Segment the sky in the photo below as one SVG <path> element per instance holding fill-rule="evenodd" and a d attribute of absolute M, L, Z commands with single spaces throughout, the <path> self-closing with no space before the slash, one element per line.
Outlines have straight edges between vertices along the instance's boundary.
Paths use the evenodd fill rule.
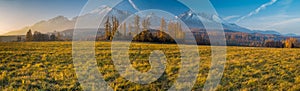
<path fill-rule="evenodd" d="M 300 35 L 300 18 L 300 12 L 298 12 L 300 7 L 300 0 L 210 0 L 212 4 L 215 8 L 220 17 L 227 21 L 231 23 L 235 23 L 241 26 L 254 30 L 274 30 L 284 34 L 290 33 L 294 33 Z M 0 34 L 8 32 L 12 30 L 16 30 L 24 27 L 32 25 L 42 20 L 47 20 L 61 15 L 67 17 L 71 19 L 74 17 L 79 15 L 87 0 L 0 0 Z M 178 5 L 178 3 L 173 3 L 168 0 L 150 0 L 146 1 L 142 0 L 128 0 L 128 3 L 133 7 L 127 7 L 123 5 L 120 9 L 133 8 L 134 10 L 139 9 L 146 9 L 150 7 L 156 7 L 164 10 L 173 11 L 177 14 L 185 10 L 183 9 L 173 9 L 168 6 L 174 5 Z M 161 5 L 165 5 L 162 7 Z"/>
<path fill-rule="evenodd" d="M 85 4 L 87 0 L 0 0 L 0 34 L 8 32 L 8 31 L 20 29 L 26 26 L 29 26 L 43 20 L 47 20 L 55 17 L 61 15 L 71 18 L 76 16 L 80 13 L 81 9 Z"/>
<path fill-rule="evenodd" d="M 237 23 L 239 25 L 250 29 L 257 30 L 275 30 L 279 32 L 284 34 L 289 33 L 295 33 L 299 35 L 300 33 L 300 29 L 299 31 L 300 26 L 296 26 L 300 24 L 300 11 L 299 13 L 300 5 L 300 0 L 211 0 L 211 1 L 221 17 L 229 22 L 233 23 Z"/>

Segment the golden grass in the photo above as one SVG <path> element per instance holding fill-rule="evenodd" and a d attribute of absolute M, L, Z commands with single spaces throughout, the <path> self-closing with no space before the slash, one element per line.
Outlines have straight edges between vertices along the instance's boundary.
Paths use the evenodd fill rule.
<path fill-rule="evenodd" d="M 0 90 L 82 90 L 79 83 L 78 83 L 72 60 L 72 42 L 44 42 L 42 43 L 0 43 Z M 274 90 L 300 90 L 300 49 L 287 49 L 265 48 L 237 47 L 227 47 L 227 61 L 225 71 L 217 90 Z M 177 77 L 178 70 L 180 69 L 180 55 L 178 47 L 175 45 L 170 45 L 134 43 L 131 46 L 129 55 L 134 68 L 142 72 L 148 71 L 151 67 L 148 61 L 148 58 L 152 50 L 162 50 L 166 55 L 168 64 L 164 75 L 157 81 L 147 85 L 142 85 L 128 81 L 124 78 L 120 76 L 114 68 L 113 61 L 109 58 L 111 57 L 110 50 L 110 42 L 98 42 L 96 45 L 96 53 L 99 71 L 103 74 L 104 78 L 114 90 L 166 90 L 172 86 L 174 81 Z M 199 53 L 201 57 L 200 67 L 198 77 L 193 89 L 196 90 L 201 90 L 205 82 L 210 68 L 211 57 L 210 46 L 199 46 Z M 139 53 L 139 49 L 144 51 Z M 137 54 L 141 54 L 138 57 Z"/>

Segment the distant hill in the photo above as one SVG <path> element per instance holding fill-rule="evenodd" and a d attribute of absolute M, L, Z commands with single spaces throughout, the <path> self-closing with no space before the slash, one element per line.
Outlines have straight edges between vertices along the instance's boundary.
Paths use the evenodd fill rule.
<path fill-rule="evenodd" d="M 272 30 L 265 30 L 267 31 L 259 30 L 253 30 L 254 32 L 264 34 L 271 34 L 278 35 L 282 35 L 282 34 L 276 31 Z"/>
<path fill-rule="evenodd" d="M 43 33 L 51 32 L 56 31 L 60 31 L 68 29 L 70 29 L 74 28 L 75 22 L 75 20 L 70 20 L 67 18 L 63 16 L 59 16 L 57 17 L 56 17 L 46 21 L 41 21 L 29 27 L 25 27 L 19 30 L 15 30 L 4 34 L 5 35 L 25 35 L 28 30 L 30 29 L 34 31 L 39 31 Z"/>
<path fill-rule="evenodd" d="M 49 20 L 44 20 L 37 23 L 31 26 L 25 27 L 21 29 L 17 30 L 13 30 L 10 32 L 3 34 L 6 35 L 25 35 L 28 30 L 30 29 L 34 31 L 38 31 L 43 33 L 47 33 L 55 31 L 63 31 L 69 29 L 74 29 L 77 19 L 83 19 L 89 22 L 89 23 L 93 23 L 98 22 L 98 20 L 90 18 L 92 16 L 98 16 L 103 15 L 103 13 L 110 11 L 110 15 L 113 15 L 120 18 L 124 18 L 130 15 L 129 12 L 123 11 L 122 11 L 105 6 L 103 6 L 94 10 L 89 13 L 85 14 L 81 16 L 74 17 L 73 19 L 69 19 L 66 17 L 62 16 L 58 16 Z"/>
<path fill-rule="evenodd" d="M 289 34 L 284 34 L 285 36 L 292 37 L 298 37 L 296 36 L 300 37 L 296 34 L 292 33 L 287 33 Z"/>

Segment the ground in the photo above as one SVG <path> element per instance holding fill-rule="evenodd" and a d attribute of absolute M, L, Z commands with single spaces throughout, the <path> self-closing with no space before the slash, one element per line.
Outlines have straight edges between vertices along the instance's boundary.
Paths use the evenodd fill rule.
<path fill-rule="evenodd" d="M 82 90 L 78 81 L 74 68 L 72 57 L 72 42 L 37 42 L 35 43 L 0 43 L 0 89 L 5 90 L 20 90 L 24 89 L 39 90 Z M 300 49 L 265 48 L 241 47 L 227 47 L 227 60 L 225 70 L 219 86 L 218 86 L 217 90 L 295 90 L 300 90 Z M 97 63 L 100 72 L 103 74 L 104 78 L 114 90 L 166 90 L 172 86 L 177 76 L 178 71 L 181 67 L 179 66 L 180 62 L 180 54 L 177 45 L 169 44 L 156 44 L 134 43 L 131 46 L 129 54 L 133 67 L 142 72 L 148 71 L 151 67 L 148 60 L 151 51 L 156 50 L 162 50 L 166 55 L 168 64 L 164 75 L 155 82 L 145 85 L 140 85 L 129 81 L 120 76 L 114 68 L 113 61 L 111 61 L 110 44 L 109 42 L 97 42 L 95 48 Z M 199 53 L 201 57 L 199 73 L 196 83 L 193 88 L 194 90 L 198 90 L 202 89 L 208 74 L 210 68 L 211 58 L 211 47 L 207 46 L 199 46 Z M 138 50 L 144 50 L 141 52 Z M 138 53 L 140 56 L 136 56 Z"/>

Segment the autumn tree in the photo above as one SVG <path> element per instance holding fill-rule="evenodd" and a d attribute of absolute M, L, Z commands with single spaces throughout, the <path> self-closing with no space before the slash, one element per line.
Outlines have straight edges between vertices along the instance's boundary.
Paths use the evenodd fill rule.
<path fill-rule="evenodd" d="M 125 21 L 122 26 L 123 28 L 123 36 L 126 37 L 127 35 L 127 26 Z"/>
<path fill-rule="evenodd" d="M 116 17 L 112 17 L 113 26 L 112 27 L 112 37 L 116 35 L 117 34 L 118 36 L 117 32 L 118 34 L 117 30 L 118 32 L 119 22 Z"/>
<path fill-rule="evenodd" d="M 271 47 L 278 48 L 282 48 L 283 47 L 282 44 L 283 46 L 282 42 L 278 41 L 270 40 L 266 40 L 264 44 L 265 47 Z"/>
<path fill-rule="evenodd" d="M 175 34 L 177 34 L 175 30 L 175 24 L 173 22 L 169 22 L 168 27 L 168 31 L 173 31 L 171 32 L 170 32 L 176 39 L 177 35 Z"/>
<path fill-rule="evenodd" d="M 166 22 L 164 18 L 161 18 L 161 23 L 160 30 L 158 34 L 158 37 L 161 42 L 165 42 L 166 40 L 164 34 L 164 33 L 166 29 Z"/>
<path fill-rule="evenodd" d="M 177 38 L 182 39 L 186 38 L 185 37 L 185 33 L 182 28 L 181 23 L 177 22 L 176 27 L 176 31 L 177 35 L 176 33 L 177 37 Z"/>
<path fill-rule="evenodd" d="M 173 22 L 169 22 L 168 27 L 168 31 L 174 31 L 174 29 Z M 176 36 L 174 32 L 171 32 L 172 35 Z"/>
<path fill-rule="evenodd" d="M 109 20 L 109 17 L 108 17 L 106 22 L 105 23 L 105 36 L 106 40 L 112 40 L 111 28 L 111 24 Z"/>
<path fill-rule="evenodd" d="M 149 29 L 150 23 L 150 18 L 146 18 L 148 19 L 143 20 L 142 24 L 143 28 L 143 31 L 140 36 L 140 40 L 143 41 L 147 41 L 152 40 L 149 36 L 150 32 L 146 31 Z"/>
<path fill-rule="evenodd" d="M 139 34 L 140 30 L 140 18 L 137 14 L 135 17 L 134 23 L 135 33 L 136 34 L 138 35 Z M 140 39 L 139 36 L 135 37 L 134 36 L 134 40 L 139 40 Z"/>
<path fill-rule="evenodd" d="M 295 38 L 290 38 L 286 39 L 284 43 L 286 49 L 287 48 L 294 48 L 296 43 L 297 43 L 297 39 Z"/>

